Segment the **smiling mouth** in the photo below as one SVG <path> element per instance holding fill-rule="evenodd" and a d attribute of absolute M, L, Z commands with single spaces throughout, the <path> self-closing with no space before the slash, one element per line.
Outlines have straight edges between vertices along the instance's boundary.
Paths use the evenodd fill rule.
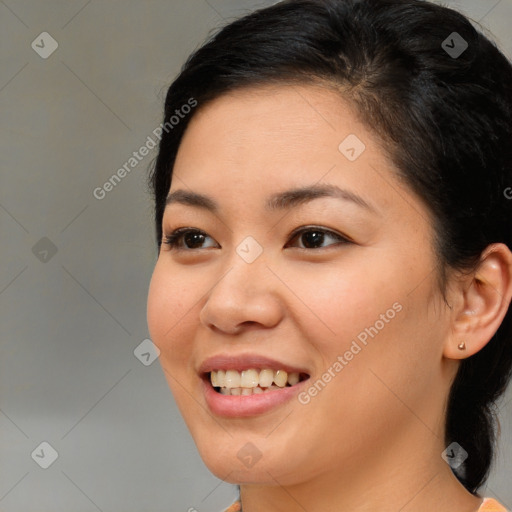
<path fill-rule="evenodd" d="M 252 368 L 245 370 L 215 370 L 205 374 L 205 376 L 216 392 L 225 395 L 234 395 L 247 396 L 255 394 L 260 394 L 282 389 L 286 387 L 291 387 L 305 380 L 309 379 L 309 375 L 305 373 L 293 372 L 288 373 L 284 370 L 260 369 Z"/>

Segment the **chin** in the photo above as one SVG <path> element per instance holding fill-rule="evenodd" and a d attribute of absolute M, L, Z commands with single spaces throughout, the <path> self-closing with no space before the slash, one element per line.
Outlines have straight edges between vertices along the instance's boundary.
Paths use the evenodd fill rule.
<path fill-rule="evenodd" d="M 198 446 L 200 455 L 204 463 L 211 473 L 221 480 L 234 484 L 262 484 L 275 485 L 276 480 L 292 483 L 297 478 L 296 471 L 297 467 L 292 460 L 278 450 L 277 452 L 270 446 L 266 449 L 260 450 L 248 440 L 241 441 L 230 438 L 231 444 L 230 448 L 224 448 L 219 444 L 212 443 L 207 447 Z M 236 442 L 237 448 L 233 446 Z M 269 456 L 270 452 L 274 455 Z"/>

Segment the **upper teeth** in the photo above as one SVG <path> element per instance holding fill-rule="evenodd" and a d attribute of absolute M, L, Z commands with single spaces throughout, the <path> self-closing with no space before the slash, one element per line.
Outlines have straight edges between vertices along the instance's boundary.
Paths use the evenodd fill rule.
<path fill-rule="evenodd" d="M 287 383 L 291 385 L 296 385 L 299 381 L 299 372 L 293 372 L 289 374 L 283 370 L 276 371 L 269 369 L 257 370 L 259 369 L 248 369 L 240 372 L 236 370 L 219 370 L 210 372 L 210 379 L 213 387 L 239 388 L 251 388 L 260 387 L 265 388 L 269 387 L 274 383 L 279 387 L 285 387 Z"/>

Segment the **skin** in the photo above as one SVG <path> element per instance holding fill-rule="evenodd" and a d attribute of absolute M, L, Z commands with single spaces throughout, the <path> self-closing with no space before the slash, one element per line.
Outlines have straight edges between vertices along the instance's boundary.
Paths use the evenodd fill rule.
<path fill-rule="evenodd" d="M 170 191 L 189 190 L 211 196 L 221 207 L 216 215 L 197 207 L 175 203 L 168 205 L 163 218 L 164 235 L 180 227 L 194 227 L 208 234 L 200 249 L 172 249 L 163 243 L 150 286 L 148 301 L 148 322 L 152 339 L 161 350 L 160 361 L 173 394 L 206 465 L 217 477 L 240 485 L 244 512 L 269 511 L 373 511 L 476 511 L 482 500 L 463 489 L 442 457 L 445 401 L 461 358 L 474 354 L 489 341 L 504 317 L 511 297 L 512 255 L 504 244 L 490 245 L 478 270 L 467 275 L 450 271 L 446 304 L 439 290 L 430 209 L 401 181 L 376 136 L 360 122 L 348 103 L 332 90 L 311 85 L 246 88 L 221 97 L 200 109 L 190 122 L 178 152 Z M 249 418 L 225 418 L 213 415 L 207 408 L 196 369 L 204 359 L 218 353 L 259 353 L 308 369 L 313 383 L 345 352 L 359 333 L 374 324 L 397 302 L 402 308 L 306 406 L 294 399 L 272 411 Z M 319 198 L 285 211 L 268 212 L 263 205 L 268 196 L 280 191 L 315 184 L 332 184 L 358 195 L 371 206 L 371 210 L 338 198 Z M 304 248 L 305 237 L 289 238 L 296 228 L 313 225 L 348 237 L 352 242 L 342 243 L 326 234 L 319 248 Z M 352 163 L 337 148 L 349 134 L 356 134 L 367 149 Z M 263 253 L 249 265 L 236 253 L 236 247 L 249 235 L 263 247 Z M 248 469 L 236 454 L 249 441 L 262 453 L 259 461 Z M 464 352 L 456 348 L 462 340 L 466 345 Z"/>

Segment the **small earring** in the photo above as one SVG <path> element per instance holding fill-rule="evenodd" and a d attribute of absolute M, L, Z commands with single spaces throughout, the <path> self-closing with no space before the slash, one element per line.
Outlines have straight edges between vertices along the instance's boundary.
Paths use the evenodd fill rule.
<path fill-rule="evenodd" d="M 465 350 L 466 348 L 465 342 L 461 342 L 458 346 L 458 349 L 461 350 Z"/>

